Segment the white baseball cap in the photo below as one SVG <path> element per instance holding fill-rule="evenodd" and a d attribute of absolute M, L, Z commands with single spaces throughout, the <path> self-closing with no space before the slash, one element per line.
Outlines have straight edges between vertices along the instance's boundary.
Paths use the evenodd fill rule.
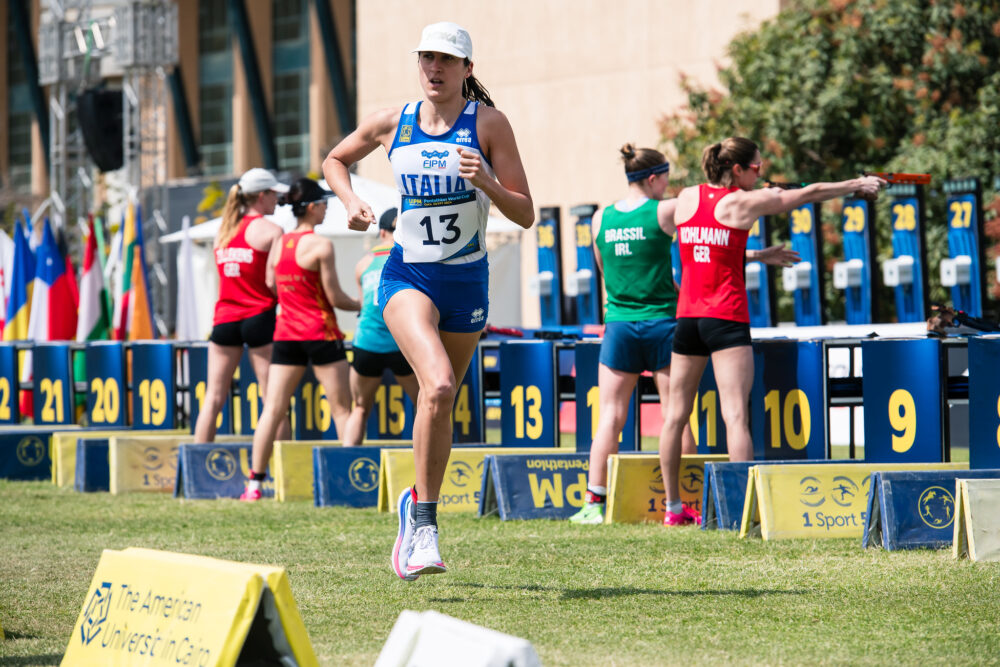
<path fill-rule="evenodd" d="M 289 190 L 289 186 L 278 182 L 275 176 L 265 169 L 261 168 L 252 168 L 244 173 L 239 180 L 239 186 L 246 193 L 256 193 L 271 190 L 280 193 L 287 193 Z"/>
<path fill-rule="evenodd" d="M 439 52 L 470 60 L 472 59 L 472 42 L 468 32 L 460 26 L 452 22 L 441 22 L 428 25 L 423 29 L 421 40 L 419 45 L 411 53 L 424 52 Z"/>

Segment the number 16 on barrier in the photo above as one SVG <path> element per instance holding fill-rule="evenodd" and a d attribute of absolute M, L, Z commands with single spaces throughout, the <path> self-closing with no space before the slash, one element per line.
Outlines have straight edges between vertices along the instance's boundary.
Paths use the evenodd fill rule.
<path fill-rule="evenodd" d="M 501 444 L 505 446 L 528 446 L 551 447 L 558 446 L 558 398 L 556 380 L 555 348 L 552 341 L 505 341 L 500 344 L 501 388 Z"/>
<path fill-rule="evenodd" d="M 944 462 L 944 439 L 945 376 L 940 342 L 935 339 L 900 340 L 862 341 L 863 390 L 865 449 L 865 461 L 877 463 L 910 462 Z"/>

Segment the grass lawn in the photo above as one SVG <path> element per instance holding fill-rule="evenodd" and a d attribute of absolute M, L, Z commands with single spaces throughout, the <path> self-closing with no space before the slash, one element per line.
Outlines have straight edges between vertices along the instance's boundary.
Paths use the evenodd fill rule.
<path fill-rule="evenodd" d="M 442 516 L 442 552 L 451 572 L 406 584 L 391 574 L 388 560 L 396 529 L 395 517 L 368 510 L 317 508 L 306 502 L 242 504 L 236 501 L 183 501 L 160 495 L 79 494 L 44 482 L 0 482 L 0 622 L 8 638 L 0 644 L 0 665 L 58 665 L 103 549 L 140 546 L 285 567 L 313 645 L 323 665 L 372 665 L 401 609 L 434 610 L 531 640 L 546 665 L 655 665 L 716 663 L 817 664 L 979 664 L 1000 662 L 1000 565 L 952 561 L 950 551 L 862 551 L 857 540 L 763 542 L 742 540 L 734 533 L 650 525 L 574 526 L 564 522 L 510 522 L 459 515 Z"/>

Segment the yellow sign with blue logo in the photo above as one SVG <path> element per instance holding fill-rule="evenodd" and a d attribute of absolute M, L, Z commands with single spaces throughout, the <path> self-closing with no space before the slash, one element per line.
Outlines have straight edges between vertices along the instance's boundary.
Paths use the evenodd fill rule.
<path fill-rule="evenodd" d="M 142 436 L 124 435 L 115 435 L 109 438 L 109 479 L 110 493 L 115 494 L 131 492 L 173 492 L 176 484 L 179 445 L 193 442 L 193 435 L 146 435 Z M 231 436 L 217 437 L 218 443 L 246 442 L 246 436 Z"/>
<path fill-rule="evenodd" d="M 996 511 L 1000 504 L 1000 480 L 992 479 L 958 479 L 956 485 L 956 517 L 953 538 L 953 557 L 958 558 L 967 557 L 974 561 L 1000 561 L 1000 514 Z"/>
<path fill-rule="evenodd" d="M 318 446 L 325 447 L 341 447 L 341 441 L 316 440 L 300 441 L 289 441 L 276 441 L 271 464 L 271 472 L 275 486 L 275 499 L 281 502 L 297 500 L 312 500 L 314 496 L 314 458 L 313 449 Z M 397 440 L 378 440 L 377 445 L 401 447 L 411 445 L 411 441 Z"/>
<path fill-rule="evenodd" d="M 438 512 L 477 512 L 479 504 L 484 470 L 485 456 L 492 454 L 543 454 L 555 452 L 558 448 L 498 447 L 452 448 L 439 497 Z M 415 482 L 415 470 L 412 449 L 381 449 L 380 464 L 380 477 L 378 507 L 379 511 L 392 511 L 395 507 L 395 501 L 403 490 Z"/>
<path fill-rule="evenodd" d="M 117 665 L 162 664 L 235 666 L 244 648 L 256 655 L 266 652 L 276 656 L 276 663 L 309 666 L 319 664 L 294 600 L 284 567 L 246 564 L 204 557 L 129 547 L 123 551 L 104 550 L 61 663 L 79 667 Z"/>
<path fill-rule="evenodd" d="M 50 440 L 50 450 L 52 461 L 51 480 L 57 487 L 73 487 L 75 482 L 77 440 L 81 438 L 93 439 L 102 438 L 109 438 L 116 435 L 122 436 L 147 435 L 186 435 L 188 431 L 180 429 L 169 431 L 149 431 L 120 429 L 106 430 L 73 429 L 52 432 Z"/>
<path fill-rule="evenodd" d="M 502 520 L 523 519 L 567 519 L 584 504 L 589 466 L 589 453 L 550 453 L 529 455 L 490 455 L 486 457 L 482 491 L 477 512 L 478 516 L 489 516 L 497 513 Z"/>
<path fill-rule="evenodd" d="M 861 539 L 867 516 L 867 506 L 872 473 L 885 470 L 960 470 L 969 468 L 966 463 L 921 463 L 881 464 L 854 463 L 850 464 L 756 465 L 749 470 L 747 490 L 740 531 L 741 538 L 758 535 L 766 539 L 799 537 L 814 538 L 848 537 Z"/>
<path fill-rule="evenodd" d="M 619 454 L 608 457 L 608 490 L 606 516 L 606 523 L 637 523 L 651 521 L 662 522 L 666 508 L 665 490 L 658 454 Z M 681 457 L 680 488 L 682 502 L 696 511 L 701 512 L 705 462 L 727 460 L 727 455 L 686 455 Z"/>
<path fill-rule="evenodd" d="M 245 441 L 245 436 L 226 436 L 226 438 L 243 437 L 245 442 L 237 443 L 220 441 L 200 444 L 186 443 L 179 445 L 177 461 L 177 477 L 173 496 L 194 499 L 236 498 L 244 491 L 251 470 L 252 444 Z M 275 493 L 273 480 L 269 478 L 262 482 L 262 497 L 273 498 Z"/>

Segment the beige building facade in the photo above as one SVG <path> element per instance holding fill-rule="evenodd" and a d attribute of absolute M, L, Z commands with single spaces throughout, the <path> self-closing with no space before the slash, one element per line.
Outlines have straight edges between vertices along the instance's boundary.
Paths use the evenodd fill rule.
<path fill-rule="evenodd" d="M 657 119 L 687 103 L 679 84 L 682 73 L 706 85 L 717 84 L 717 66 L 726 62 L 726 45 L 738 33 L 752 29 L 779 12 L 785 0 L 508 0 L 501 2 L 454 0 L 417 2 L 402 0 L 357 0 L 358 118 L 380 109 L 421 98 L 415 58 L 409 51 L 418 44 L 423 25 L 442 20 L 454 21 L 470 31 L 474 50 L 474 71 L 514 129 L 536 207 L 555 206 L 561 209 L 564 278 L 576 269 L 570 208 L 581 203 L 608 205 L 625 193 L 627 186 L 617 148 L 628 141 L 640 146 L 660 147 Z M 359 174 L 386 182 L 393 178 L 383 151 L 379 151 L 361 162 Z M 526 327 L 539 325 L 538 299 L 530 291 L 530 280 L 522 279 L 522 322 Z M 535 234 L 525 233 L 522 244 L 522 277 L 529 278 L 537 272 Z"/>

